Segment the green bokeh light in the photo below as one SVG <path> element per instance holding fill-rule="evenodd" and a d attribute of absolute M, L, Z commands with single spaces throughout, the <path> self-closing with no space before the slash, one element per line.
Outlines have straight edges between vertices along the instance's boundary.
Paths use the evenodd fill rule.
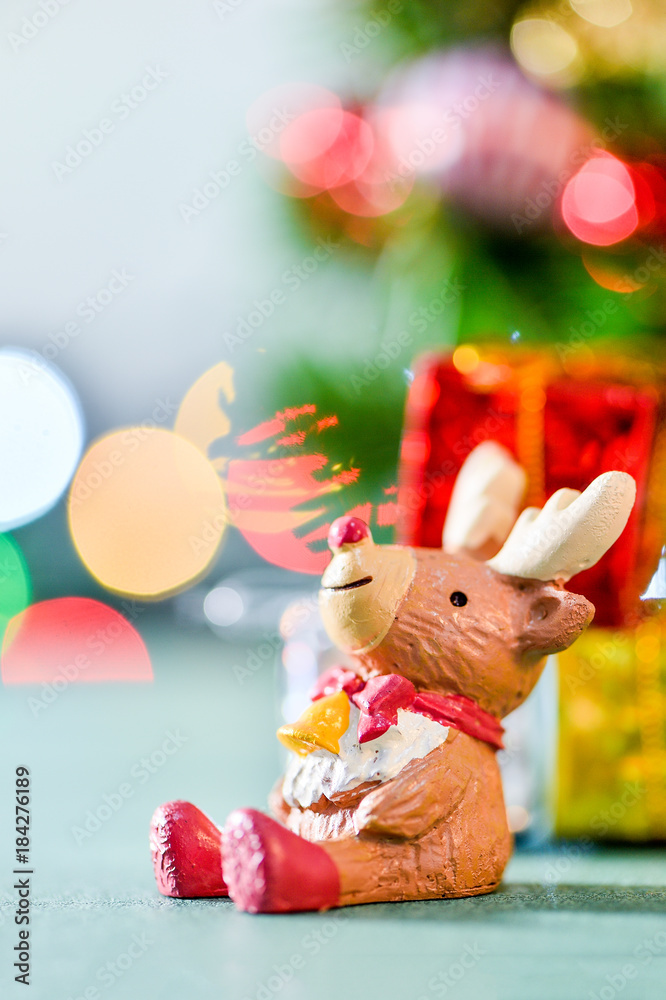
<path fill-rule="evenodd" d="M 31 599 L 31 584 L 29 572 L 23 555 L 17 544 L 9 534 L 0 534 L 0 641 L 10 619 L 27 607 Z"/>

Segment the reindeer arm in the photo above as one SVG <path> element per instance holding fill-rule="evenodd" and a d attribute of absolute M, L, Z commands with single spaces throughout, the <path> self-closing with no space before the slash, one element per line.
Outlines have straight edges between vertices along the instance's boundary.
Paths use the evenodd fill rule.
<path fill-rule="evenodd" d="M 472 773 L 465 763 L 452 759 L 451 743 L 459 734 L 453 730 L 446 743 L 430 752 L 426 757 L 411 762 L 393 779 L 375 788 L 364 797 L 356 812 L 357 831 L 402 839 L 412 839 L 420 836 L 438 821 L 445 819 L 451 814 L 462 798 Z"/>

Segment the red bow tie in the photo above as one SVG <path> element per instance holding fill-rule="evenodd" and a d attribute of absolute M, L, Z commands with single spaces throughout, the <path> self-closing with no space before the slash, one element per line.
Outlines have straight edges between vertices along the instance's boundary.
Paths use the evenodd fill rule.
<path fill-rule="evenodd" d="M 418 692 L 408 679 L 398 674 L 377 675 L 365 683 L 354 671 L 337 665 L 320 676 L 312 691 L 312 701 L 342 690 L 359 709 L 358 737 L 360 744 L 376 739 L 397 723 L 397 709 L 406 709 L 424 716 L 445 726 L 450 726 L 487 743 L 496 750 L 503 749 L 503 727 L 497 718 L 484 710 L 472 699 L 459 694 L 443 695 L 432 692 Z"/>

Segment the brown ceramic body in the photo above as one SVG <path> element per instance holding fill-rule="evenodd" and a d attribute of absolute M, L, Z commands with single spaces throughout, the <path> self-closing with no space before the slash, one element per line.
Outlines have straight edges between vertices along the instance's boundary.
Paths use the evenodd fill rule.
<path fill-rule="evenodd" d="M 381 713 L 398 690 L 441 696 L 403 702 L 408 707 L 443 705 L 440 718 L 458 720 L 439 734 L 445 741 L 422 757 L 413 758 L 393 777 L 366 783 L 329 797 L 324 792 L 307 808 L 286 801 L 281 781 L 272 792 L 271 806 L 278 823 L 251 808 L 232 812 L 219 839 L 204 814 L 184 803 L 169 803 L 154 814 L 152 843 L 156 875 L 161 891 L 169 895 L 229 893 L 237 906 L 250 912 L 283 912 L 371 902 L 469 896 L 490 892 L 499 884 L 512 848 L 495 749 L 499 744 L 499 720 L 520 705 L 534 688 L 548 655 L 568 648 L 592 620 L 595 608 L 583 597 L 564 590 L 563 582 L 598 559 L 622 532 L 636 495 L 633 479 L 622 472 L 604 473 L 584 491 L 558 490 L 540 510 L 526 508 L 502 545 L 525 483 L 510 455 L 485 444 L 468 458 L 451 523 L 446 527 L 447 549 L 423 549 L 375 545 L 367 525 L 352 515 L 335 520 L 328 535 L 332 558 L 322 577 L 320 595 L 321 618 L 335 646 L 353 658 L 358 675 L 365 681 L 387 674 L 408 679 L 372 683 L 361 697 L 362 737 L 384 731 L 401 716 Z M 335 686 L 345 675 L 339 671 L 323 682 L 324 693 L 296 724 L 280 728 L 278 736 L 300 755 L 322 749 L 353 762 L 355 751 L 340 751 L 340 740 L 349 721 L 347 698 Z M 351 784 L 352 762 L 340 785 Z M 316 780 L 316 767 L 302 779 Z M 345 691 L 357 683 L 347 675 Z"/>
<path fill-rule="evenodd" d="M 270 798 L 273 812 L 290 830 L 309 840 L 319 842 L 337 864 L 341 886 L 340 904 L 474 895 L 491 891 L 499 884 L 511 850 L 499 769 L 493 747 L 451 727 L 446 742 L 423 758 L 411 761 L 396 777 L 381 783 L 367 784 L 304 808 L 292 807 L 282 798 L 280 782 Z M 371 649 L 356 654 L 357 670 L 364 677 L 396 672 L 410 679 L 419 691 L 466 695 L 495 716 L 504 716 L 527 697 L 541 673 L 546 655 L 568 647 L 592 619 L 593 607 L 584 599 L 553 584 L 501 576 L 469 555 L 450 556 L 441 550 L 411 550 L 415 562 L 412 580 L 394 612 L 392 622 L 382 640 Z M 351 652 L 356 618 L 346 590 L 342 620 L 336 623 L 336 636 L 347 626 Z M 464 592 L 468 603 L 456 608 L 449 598 L 453 592 Z M 332 603 L 326 615 L 335 614 L 335 593 L 323 597 Z M 387 589 L 382 579 L 378 602 Z"/>
<path fill-rule="evenodd" d="M 340 905 L 370 902 L 474 895 L 491 891 L 498 886 L 511 851 L 511 838 L 507 825 L 498 766 L 493 749 L 473 738 L 450 728 L 446 743 L 421 759 L 410 762 L 393 780 L 374 786 L 358 788 L 306 809 L 290 808 L 281 796 L 279 784 L 271 797 L 271 807 L 276 817 L 294 832 L 310 840 L 319 841 L 336 863 L 340 877 Z"/>

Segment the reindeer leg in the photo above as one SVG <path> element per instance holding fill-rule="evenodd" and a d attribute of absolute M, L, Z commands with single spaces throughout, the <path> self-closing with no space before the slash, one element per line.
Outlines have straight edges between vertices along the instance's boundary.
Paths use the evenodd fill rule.
<path fill-rule="evenodd" d="M 501 849 L 482 858 L 475 849 L 454 853 L 455 835 L 451 837 L 446 823 L 438 824 L 425 835 L 413 841 L 382 839 L 366 835 L 317 842 L 306 840 L 257 810 L 243 809 L 231 814 L 223 831 L 225 873 L 230 895 L 239 909 L 254 913 L 320 910 L 360 903 L 467 896 L 491 892 L 499 884 L 508 852 Z"/>
<path fill-rule="evenodd" d="M 207 816 L 191 803 L 180 801 L 173 801 L 160 806 L 153 815 L 150 833 L 150 844 L 155 875 L 159 891 L 166 896 L 182 898 L 217 897 L 229 895 L 222 871 L 221 831 Z"/>
<path fill-rule="evenodd" d="M 239 909 L 254 913 L 265 912 L 273 913 L 312 910 L 324 910 L 338 905 L 340 880 L 335 863 L 319 843 L 309 841 L 293 833 L 271 818 L 254 809 L 241 809 L 233 812 L 228 818 L 222 833 L 222 845 L 225 873 L 230 895 Z"/>
<path fill-rule="evenodd" d="M 453 863 L 450 843 L 444 828 L 435 829 L 416 841 L 373 840 L 362 836 L 326 842 L 321 845 L 336 864 L 340 881 L 339 906 L 377 902 L 415 900 L 447 897 L 451 898 L 489 893 L 499 885 L 503 863 L 498 870 L 496 865 L 482 866 L 480 871 L 467 871 L 463 859 L 459 858 Z"/>
<path fill-rule="evenodd" d="M 437 748 L 424 758 L 411 761 L 398 776 L 363 794 L 360 803 L 331 814 L 290 808 L 281 796 L 281 783 L 272 791 L 271 806 L 280 823 L 254 810 L 238 810 L 230 815 L 223 833 L 224 870 L 231 897 L 240 909 L 256 912 L 281 912 L 322 909 L 359 903 L 481 894 L 493 890 L 499 882 L 510 850 L 497 764 L 490 749 L 454 730 L 446 747 Z M 457 752 L 452 768 L 450 749 L 455 740 Z M 482 812 L 486 819 L 480 832 L 476 819 Z M 484 799 L 488 794 L 496 805 L 493 810 Z"/>

